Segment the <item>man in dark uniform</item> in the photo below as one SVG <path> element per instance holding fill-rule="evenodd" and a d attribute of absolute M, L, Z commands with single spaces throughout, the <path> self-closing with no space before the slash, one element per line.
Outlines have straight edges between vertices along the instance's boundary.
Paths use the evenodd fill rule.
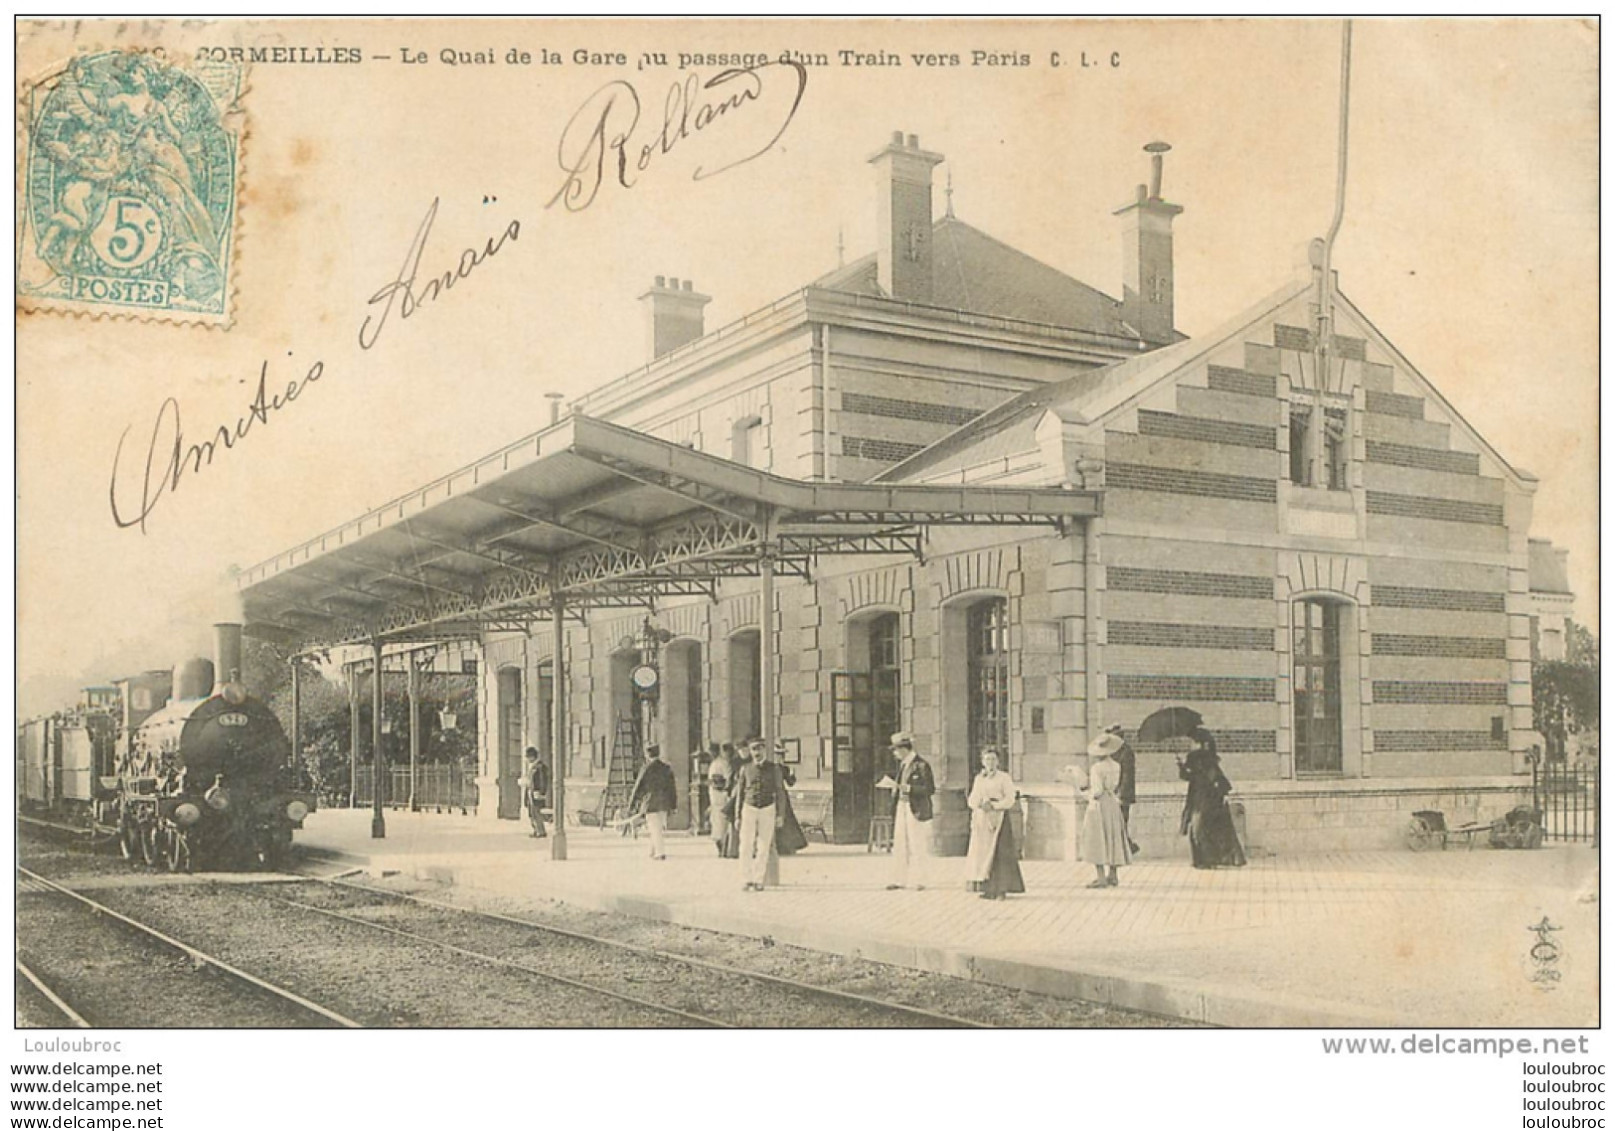
<path fill-rule="evenodd" d="M 665 860 L 665 832 L 667 815 L 677 809 L 678 801 L 675 777 L 672 768 L 660 759 L 660 747 L 651 744 L 646 751 L 646 761 L 636 781 L 629 801 L 630 811 L 643 811 L 651 842 L 651 858 L 657 860 Z"/>
<path fill-rule="evenodd" d="M 1107 732 L 1121 739 L 1122 745 L 1112 756 L 1119 766 L 1120 776 L 1117 793 L 1131 851 L 1135 856 L 1140 852 L 1139 847 L 1132 839 L 1130 829 L 1130 812 L 1136 799 L 1136 752 L 1126 740 L 1121 725 L 1108 727 Z"/>
<path fill-rule="evenodd" d="M 917 754 L 911 733 L 900 732 L 891 736 L 892 753 L 900 761 L 896 776 L 893 853 L 893 881 L 886 886 L 889 891 L 909 886 L 911 878 L 923 880 L 924 861 L 930 857 L 930 823 L 933 817 L 934 775 L 928 762 Z M 915 890 L 923 890 L 923 883 L 914 883 Z"/>

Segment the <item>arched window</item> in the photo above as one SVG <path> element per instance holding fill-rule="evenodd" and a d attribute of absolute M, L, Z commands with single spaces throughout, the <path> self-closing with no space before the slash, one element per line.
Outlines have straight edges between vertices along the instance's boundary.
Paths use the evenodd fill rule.
<path fill-rule="evenodd" d="M 980 768 L 982 749 L 993 747 L 1007 754 L 1009 731 L 1009 697 L 1008 604 L 1004 598 L 988 598 L 971 606 L 967 615 L 968 743 L 969 771 L 971 779 Z"/>
<path fill-rule="evenodd" d="M 1337 601 L 1309 599 L 1293 603 L 1292 642 L 1295 738 L 1295 767 L 1297 775 L 1316 774 L 1336 774 L 1342 772 L 1341 636 L 1343 604 Z"/>
<path fill-rule="evenodd" d="M 897 613 L 886 613 L 875 618 L 869 627 L 869 663 L 875 744 L 879 773 L 889 772 L 891 767 L 884 764 L 889 755 L 887 744 L 890 735 L 901 729 L 901 697 L 899 617 Z"/>

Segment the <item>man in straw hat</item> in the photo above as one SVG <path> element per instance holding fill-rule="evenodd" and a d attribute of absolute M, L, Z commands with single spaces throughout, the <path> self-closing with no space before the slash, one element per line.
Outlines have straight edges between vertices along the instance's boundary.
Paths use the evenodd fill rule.
<path fill-rule="evenodd" d="M 897 732 L 890 737 L 893 754 L 900 762 L 896 777 L 893 852 L 893 878 L 886 890 L 896 890 L 909 886 L 912 872 L 917 871 L 930 854 L 929 824 L 933 817 L 934 775 L 928 762 L 917 754 L 910 732 Z M 914 883 L 915 890 L 923 890 L 923 884 Z"/>

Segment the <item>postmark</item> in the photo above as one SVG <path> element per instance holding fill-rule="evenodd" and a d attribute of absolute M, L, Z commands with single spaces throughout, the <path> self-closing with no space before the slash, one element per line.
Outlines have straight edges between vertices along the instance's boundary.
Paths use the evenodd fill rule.
<path fill-rule="evenodd" d="M 241 66 L 230 62 L 179 63 L 153 53 L 113 51 L 81 56 L 24 91 L 24 159 L 20 200 L 17 297 L 21 309 L 85 313 L 218 325 L 230 323 L 241 134 Z"/>

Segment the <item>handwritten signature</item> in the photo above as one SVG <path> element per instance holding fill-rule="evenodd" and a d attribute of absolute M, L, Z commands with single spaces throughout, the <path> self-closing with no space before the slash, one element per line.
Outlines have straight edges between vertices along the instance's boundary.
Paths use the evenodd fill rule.
<path fill-rule="evenodd" d="M 785 60 L 726 70 L 704 81 L 694 74 L 668 88 L 658 126 L 648 141 L 635 141 L 643 115 L 640 95 L 629 82 L 614 79 L 598 89 L 577 109 L 562 132 L 557 154 L 566 180 L 545 207 L 561 203 L 570 212 L 590 207 L 609 177 L 626 190 L 634 187 L 659 156 L 671 153 L 680 142 L 736 118 L 752 104 L 781 106 L 786 98 L 772 96 L 777 85 L 763 76 L 769 67 L 788 67 L 795 84 L 777 126 L 764 144 L 695 168 L 693 178 L 702 181 L 756 159 L 779 142 L 802 102 L 808 71 L 802 63 Z M 204 440 L 187 443 L 178 399 L 171 396 L 162 401 L 151 428 L 143 465 L 123 457 L 133 426 L 122 431 L 115 451 L 108 495 L 113 520 L 119 528 L 146 531 L 148 519 L 163 498 L 176 492 L 187 475 L 199 475 L 219 454 L 246 439 L 255 425 L 267 426 L 273 414 L 287 407 L 326 372 L 324 362 L 315 362 L 300 378 L 289 381 L 283 393 L 268 394 L 270 361 L 262 362 L 256 395 L 234 423 L 221 423 Z M 359 347 L 368 351 L 376 346 L 395 314 L 405 321 L 436 301 L 521 236 L 521 221 L 515 218 L 481 245 L 464 249 L 453 267 L 422 276 L 421 266 L 442 199 L 434 198 L 416 230 L 397 274 L 369 296 L 358 334 Z"/>
<path fill-rule="evenodd" d="M 260 368 L 258 386 L 246 412 L 232 424 L 220 424 L 209 438 L 186 446 L 179 401 L 170 395 L 160 406 L 150 436 L 140 483 L 138 511 L 119 504 L 122 498 L 127 505 L 127 490 L 120 488 L 120 472 L 124 466 L 123 453 L 131 428 L 126 428 L 120 436 L 114 458 L 108 498 L 114 520 L 119 528 L 139 527 L 144 534 L 148 517 L 165 495 L 177 490 L 186 471 L 196 475 L 212 463 L 221 445 L 227 451 L 248 436 L 255 424 L 269 424 L 270 414 L 290 405 L 307 387 L 321 379 L 325 369 L 323 361 L 316 361 L 301 378 L 289 380 L 283 393 L 268 395 L 269 362 L 266 358 Z"/>
<path fill-rule="evenodd" d="M 417 292 L 420 261 L 439 209 L 440 198 L 434 198 L 414 236 L 398 275 L 369 297 L 368 305 L 381 309 L 365 317 L 359 331 L 359 345 L 367 351 L 376 345 L 391 313 L 396 308 L 401 319 L 408 319 L 426 303 L 436 299 L 501 251 L 507 243 L 518 240 L 521 226 L 519 220 L 513 218 L 503 232 L 496 237 L 489 237 L 482 248 L 468 248 L 463 251 L 455 268 L 429 277 Z"/>
<path fill-rule="evenodd" d="M 763 79 L 766 67 L 787 67 L 794 76 L 795 89 L 777 128 L 762 146 L 714 167 L 696 166 L 693 179 L 707 179 L 760 157 L 779 141 L 801 104 L 807 81 L 807 68 L 799 62 L 784 60 L 724 71 L 703 82 L 694 74 L 668 88 L 659 125 L 648 141 L 636 141 L 635 134 L 645 113 L 636 87 L 623 80 L 611 80 L 589 96 L 573 115 L 561 135 L 556 156 L 566 178 L 545 207 L 561 203 L 568 211 L 579 212 L 591 206 L 609 177 L 626 190 L 632 188 L 658 157 L 671 153 L 680 141 L 729 120 L 752 104 L 762 102 L 771 85 Z"/>

